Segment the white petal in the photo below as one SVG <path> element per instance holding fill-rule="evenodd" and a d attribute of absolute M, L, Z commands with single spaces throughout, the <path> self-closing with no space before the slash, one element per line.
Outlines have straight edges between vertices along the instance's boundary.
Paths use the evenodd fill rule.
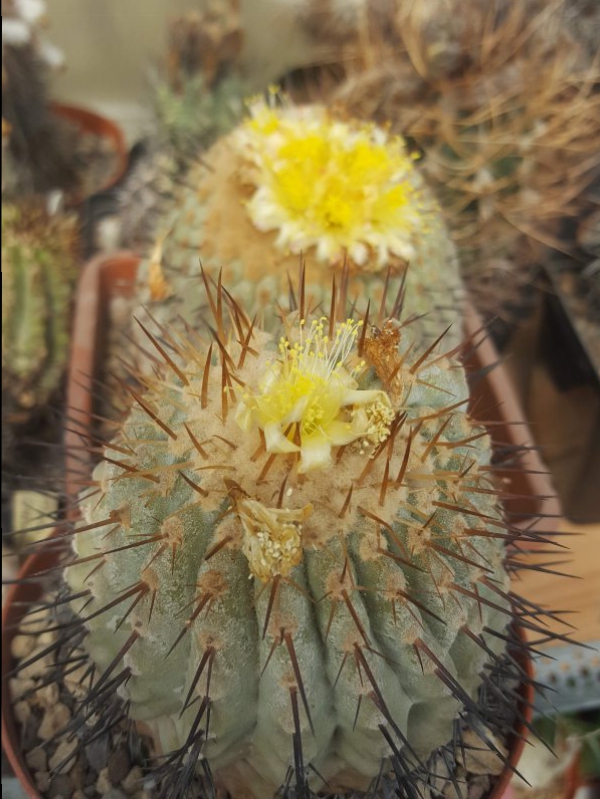
<path fill-rule="evenodd" d="M 363 434 L 366 427 L 362 426 L 358 432 L 354 428 L 354 418 L 351 423 L 347 422 L 335 421 L 329 424 L 326 429 L 327 437 L 333 446 L 342 446 L 351 443 Z M 368 422 L 366 415 L 364 413 L 365 419 Z"/>
<path fill-rule="evenodd" d="M 355 405 L 363 405 L 372 404 L 378 402 L 382 402 L 386 406 L 391 407 L 391 403 L 389 397 L 384 391 L 378 390 L 349 390 L 344 394 L 343 403 L 344 406 Z"/>
<path fill-rule="evenodd" d="M 322 434 L 313 436 L 309 438 L 304 438 L 302 442 L 301 453 L 301 460 L 298 472 L 302 473 L 326 467 L 331 464 L 331 444 Z"/>
<path fill-rule="evenodd" d="M 235 421 L 244 432 L 250 431 L 253 425 L 253 420 L 252 418 L 253 414 L 249 407 L 242 401 L 237 406 L 234 417 Z"/>
<path fill-rule="evenodd" d="M 359 266 L 363 266 L 366 262 L 368 258 L 368 248 L 362 243 L 359 242 L 351 246 L 350 254 L 353 261 Z"/>
<path fill-rule="evenodd" d="M 268 423 L 264 429 L 266 448 L 268 452 L 283 453 L 288 453 L 298 451 L 298 446 L 285 437 L 281 431 L 279 424 L 275 423 Z"/>

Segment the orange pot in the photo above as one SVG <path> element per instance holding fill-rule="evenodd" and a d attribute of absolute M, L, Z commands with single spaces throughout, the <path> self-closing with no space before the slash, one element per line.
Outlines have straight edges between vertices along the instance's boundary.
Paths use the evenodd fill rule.
<path fill-rule="evenodd" d="M 104 183 L 95 188 L 97 192 L 106 190 L 113 186 L 123 175 L 127 169 L 128 157 L 128 150 L 122 129 L 114 122 L 96 113 L 84 108 L 61 103 L 53 102 L 50 107 L 53 113 L 77 127 L 83 134 L 90 134 L 108 140 L 111 144 L 114 150 L 116 158 L 116 163 L 112 174 L 108 175 Z M 76 194 L 68 199 L 67 203 L 72 206 L 80 203 L 86 198 L 81 194 Z"/>
<path fill-rule="evenodd" d="M 70 502 L 75 502 L 81 488 L 82 475 L 92 472 L 92 455 L 85 448 L 92 446 L 94 405 L 93 396 L 93 383 L 104 357 L 105 338 L 103 334 L 107 324 L 110 301 L 114 298 L 132 295 L 140 257 L 126 252 L 113 256 L 100 255 L 90 261 L 82 271 L 77 289 L 72 334 L 66 401 L 69 417 L 69 426 L 65 433 L 65 493 Z"/>
<path fill-rule="evenodd" d="M 41 550 L 27 559 L 19 573 L 19 580 L 23 581 L 14 584 L 9 590 L 2 612 L 2 684 L 1 688 L 2 704 L 1 726 L 2 746 L 13 771 L 19 780 L 26 795 L 32 799 L 42 799 L 35 784 L 20 747 L 20 739 L 15 718 L 12 711 L 12 701 L 9 688 L 9 674 L 13 664 L 11 649 L 12 641 L 16 634 L 20 623 L 28 608 L 42 596 L 44 588 L 41 580 L 29 579 L 33 575 L 57 565 L 58 551 L 52 546 L 50 537 L 44 544 Z"/>
<path fill-rule="evenodd" d="M 512 521 L 522 528 L 555 533 L 561 513 L 561 507 L 545 466 L 535 448 L 533 437 L 524 416 L 512 384 L 502 365 L 500 356 L 486 332 L 483 322 L 473 307 L 469 304 L 465 308 L 464 321 L 465 340 L 473 344 L 466 349 L 464 360 L 471 391 L 470 414 L 488 429 L 496 454 L 505 451 L 515 453 L 515 463 L 497 471 L 498 477 L 504 481 L 507 493 L 511 495 L 503 503 Z"/>

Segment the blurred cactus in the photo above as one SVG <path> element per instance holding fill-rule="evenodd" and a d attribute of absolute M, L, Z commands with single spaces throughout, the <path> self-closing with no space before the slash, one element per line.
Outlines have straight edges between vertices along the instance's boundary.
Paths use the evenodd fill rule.
<path fill-rule="evenodd" d="M 192 12 L 173 19 L 169 27 L 166 66 L 153 77 L 154 120 L 153 129 L 144 143 L 143 152 L 118 194 L 118 246 L 146 253 L 151 245 L 152 234 L 160 218 L 172 205 L 178 188 L 191 164 L 217 138 L 232 129 L 244 113 L 243 98 L 247 91 L 236 65 L 241 39 L 238 15 L 225 4 L 202 12 Z"/>
<path fill-rule="evenodd" d="M 522 289 L 531 279 L 547 248 L 572 251 L 573 242 L 558 235 L 561 220 L 587 214 L 591 201 L 588 189 L 599 172 L 597 153 L 600 149 L 600 115 L 598 111 L 599 65 L 581 32 L 586 28 L 591 40 L 600 23 L 600 6 L 588 4 L 587 27 L 582 18 L 584 2 L 524 0 L 518 2 L 438 0 L 432 3 L 394 2 L 384 5 L 366 0 L 363 7 L 341 25 L 342 4 L 333 3 L 325 13 L 315 6 L 305 12 L 314 22 L 314 33 L 328 39 L 345 74 L 333 89 L 324 81 L 328 102 L 337 102 L 356 116 L 391 123 L 392 128 L 416 143 L 424 154 L 422 170 L 438 197 L 459 249 L 464 275 L 481 310 L 490 318 L 522 303 Z"/>
<path fill-rule="evenodd" d="M 156 84 L 155 109 L 159 136 L 173 151 L 177 159 L 189 165 L 189 158 L 197 156 L 199 150 L 209 146 L 219 136 L 229 131 L 238 121 L 244 110 L 242 99 L 247 90 L 235 67 L 241 46 L 242 34 L 238 15 L 225 5 L 207 9 L 204 13 L 194 12 L 174 19 L 170 26 L 165 78 Z"/>
<path fill-rule="evenodd" d="M 12 421 L 26 421 L 34 410 L 46 404 L 60 386 L 68 358 L 70 307 L 76 274 L 75 255 L 77 236 L 77 220 L 73 217 L 47 214 L 45 210 L 30 203 L 26 206 L 2 204 L 2 391 L 12 405 Z"/>
<path fill-rule="evenodd" d="M 65 132 L 59 119 L 52 113 L 47 83 L 50 71 L 62 65 L 62 56 L 39 32 L 44 19 L 45 3 L 16 0 L 2 0 L 2 94 L 3 140 L 6 132 L 7 143 L 3 150 L 3 196 L 7 198 L 56 189 L 67 190 L 77 186 L 77 157 L 70 138 Z"/>

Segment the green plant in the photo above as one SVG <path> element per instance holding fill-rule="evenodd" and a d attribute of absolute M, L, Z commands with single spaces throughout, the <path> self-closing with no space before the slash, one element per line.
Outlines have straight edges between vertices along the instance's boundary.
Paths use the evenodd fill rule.
<path fill-rule="evenodd" d="M 578 713 L 565 714 L 539 719 L 535 722 L 535 730 L 540 739 L 545 741 L 557 751 L 560 757 L 565 752 L 572 755 L 573 750 L 579 751 L 579 772 L 582 778 L 589 780 L 600 779 L 600 714 L 597 710 Z M 543 757 L 540 758 L 542 770 L 546 764 Z"/>
<path fill-rule="evenodd" d="M 120 245 L 147 254 L 158 222 L 173 204 L 179 183 L 185 180 L 185 174 L 201 153 L 220 136 L 227 134 L 238 122 L 245 112 L 244 99 L 248 91 L 245 80 L 241 77 L 237 60 L 241 37 L 239 21 L 233 10 L 221 5 L 199 13 L 191 12 L 174 18 L 169 25 L 165 64 L 158 68 L 152 80 L 153 126 L 144 144 L 144 152 L 118 193 L 118 222 Z"/>
<path fill-rule="evenodd" d="M 555 796 L 571 796 L 578 786 L 600 779 L 600 713 L 593 711 L 538 717 L 533 723 L 531 744 L 524 753 L 519 765 L 519 777 L 514 777 L 513 784 L 516 799 L 543 799 Z"/>
<path fill-rule="evenodd" d="M 221 138 L 189 172 L 174 211 L 163 223 L 152 251 L 140 268 L 140 299 L 161 322 L 180 315 L 191 322 L 201 309 L 199 286 L 200 264 L 211 275 L 222 269 L 224 281 L 249 314 L 263 318 L 268 325 L 275 305 L 287 303 L 290 274 L 296 274 L 301 260 L 307 295 L 327 313 L 331 299 L 331 277 L 335 275 L 339 285 L 347 283 L 348 295 L 359 311 L 379 312 L 384 294 L 400 305 L 404 287 L 408 298 L 407 314 L 415 317 L 414 326 L 424 340 L 431 341 L 454 321 L 448 340 L 457 345 L 461 338 L 457 317 L 461 288 L 455 251 L 437 207 L 403 141 L 382 127 L 337 117 L 320 106 L 278 107 L 276 96 L 268 104 L 258 100 L 250 105 L 251 117 L 228 136 Z"/>
<path fill-rule="evenodd" d="M 244 107 L 243 100 L 246 90 L 240 78 L 236 76 L 222 79 L 215 87 L 211 88 L 207 85 L 205 78 L 201 74 L 186 79 L 180 91 L 175 92 L 167 82 L 157 84 L 155 98 L 157 123 L 161 140 L 172 149 L 177 159 L 185 165 L 221 135 L 229 132 L 243 115 Z"/>
<path fill-rule="evenodd" d="M 223 6 L 205 10 L 204 14 L 192 12 L 172 20 L 169 27 L 169 39 L 165 77 L 156 81 L 155 92 L 155 111 L 158 136 L 165 146 L 172 149 L 179 163 L 184 167 L 219 136 L 229 132 L 238 122 L 244 111 L 243 98 L 248 91 L 236 68 L 242 37 L 239 18 L 231 9 Z"/>
<path fill-rule="evenodd" d="M 30 202 L 26 205 L 2 204 L 2 392 L 12 406 L 11 416 L 17 421 L 25 421 L 34 410 L 46 404 L 60 385 L 68 359 L 70 306 L 76 275 L 75 255 L 77 238 L 77 219 L 73 216 L 49 215 L 41 205 Z"/>
<path fill-rule="evenodd" d="M 489 669 L 501 658 L 512 613 L 506 542 L 516 535 L 505 521 L 494 479 L 488 435 L 467 413 L 468 390 L 462 365 L 453 357 L 439 354 L 439 341 L 426 349 L 416 343 L 410 328 L 390 319 L 375 327 L 347 317 L 346 301 L 335 290 L 330 317 L 311 312 L 304 300 L 270 333 L 256 325 L 219 282 L 205 296 L 214 318 L 199 332 L 159 328 L 158 338 L 148 334 L 158 356 L 144 385 L 118 435 L 109 443 L 80 502 L 83 519 L 70 534 L 76 556 L 65 572 L 75 609 L 88 632 L 85 645 L 99 673 L 92 693 L 96 702 L 120 689 L 131 717 L 141 721 L 165 759 L 156 776 L 165 778 L 162 796 L 183 796 L 195 770 L 238 797 L 270 797 L 279 789 L 306 798 L 327 783 L 327 790 L 365 790 L 382 775 L 394 771 L 393 784 L 412 791 L 432 778 L 430 758 L 439 747 L 460 747 L 456 723 L 462 713 L 477 712 L 476 697 Z M 474 729 L 486 746 L 493 738 L 488 725 L 480 721 Z M 83 708 L 88 715 L 94 706 L 90 697 Z"/>

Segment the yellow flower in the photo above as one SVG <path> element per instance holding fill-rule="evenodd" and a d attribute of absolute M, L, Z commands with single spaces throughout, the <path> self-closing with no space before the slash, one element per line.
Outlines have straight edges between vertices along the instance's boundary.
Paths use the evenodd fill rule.
<path fill-rule="evenodd" d="M 403 140 L 372 124 L 334 120 L 324 108 L 316 106 L 275 109 L 257 101 L 251 108 L 253 115 L 242 127 L 237 136 L 237 146 L 251 165 L 248 180 L 256 188 L 247 205 L 249 215 L 257 228 L 264 231 L 278 230 L 277 245 L 293 252 L 304 251 L 314 246 L 318 260 L 333 262 L 341 260 L 346 252 L 357 265 L 365 265 L 374 252 L 375 258 L 370 259 L 378 268 L 384 266 L 392 254 L 409 261 L 413 253 L 411 238 L 416 227 L 423 225 L 423 208 L 414 179 L 413 159 L 406 153 Z"/>
<path fill-rule="evenodd" d="M 313 322 L 307 332 L 303 320 L 299 322 L 296 342 L 283 338 L 279 344 L 279 358 L 270 364 L 259 382 L 257 394 L 245 394 L 237 409 L 236 420 L 245 431 L 257 427 L 263 431 L 267 451 L 275 453 L 300 453 L 299 472 L 306 472 L 330 465 L 332 447 L 345 445 L 360 440 L 376 445 L 386 439 L 394 414 L 389 397 L 384 391 L 360 389 L 354 376 L 363 364 L 348 365 L 354 354 L 356 340 L 362 323 L 349 320 L 337 325 L 332 341 L 325 333 L 326 318 Z"/>

